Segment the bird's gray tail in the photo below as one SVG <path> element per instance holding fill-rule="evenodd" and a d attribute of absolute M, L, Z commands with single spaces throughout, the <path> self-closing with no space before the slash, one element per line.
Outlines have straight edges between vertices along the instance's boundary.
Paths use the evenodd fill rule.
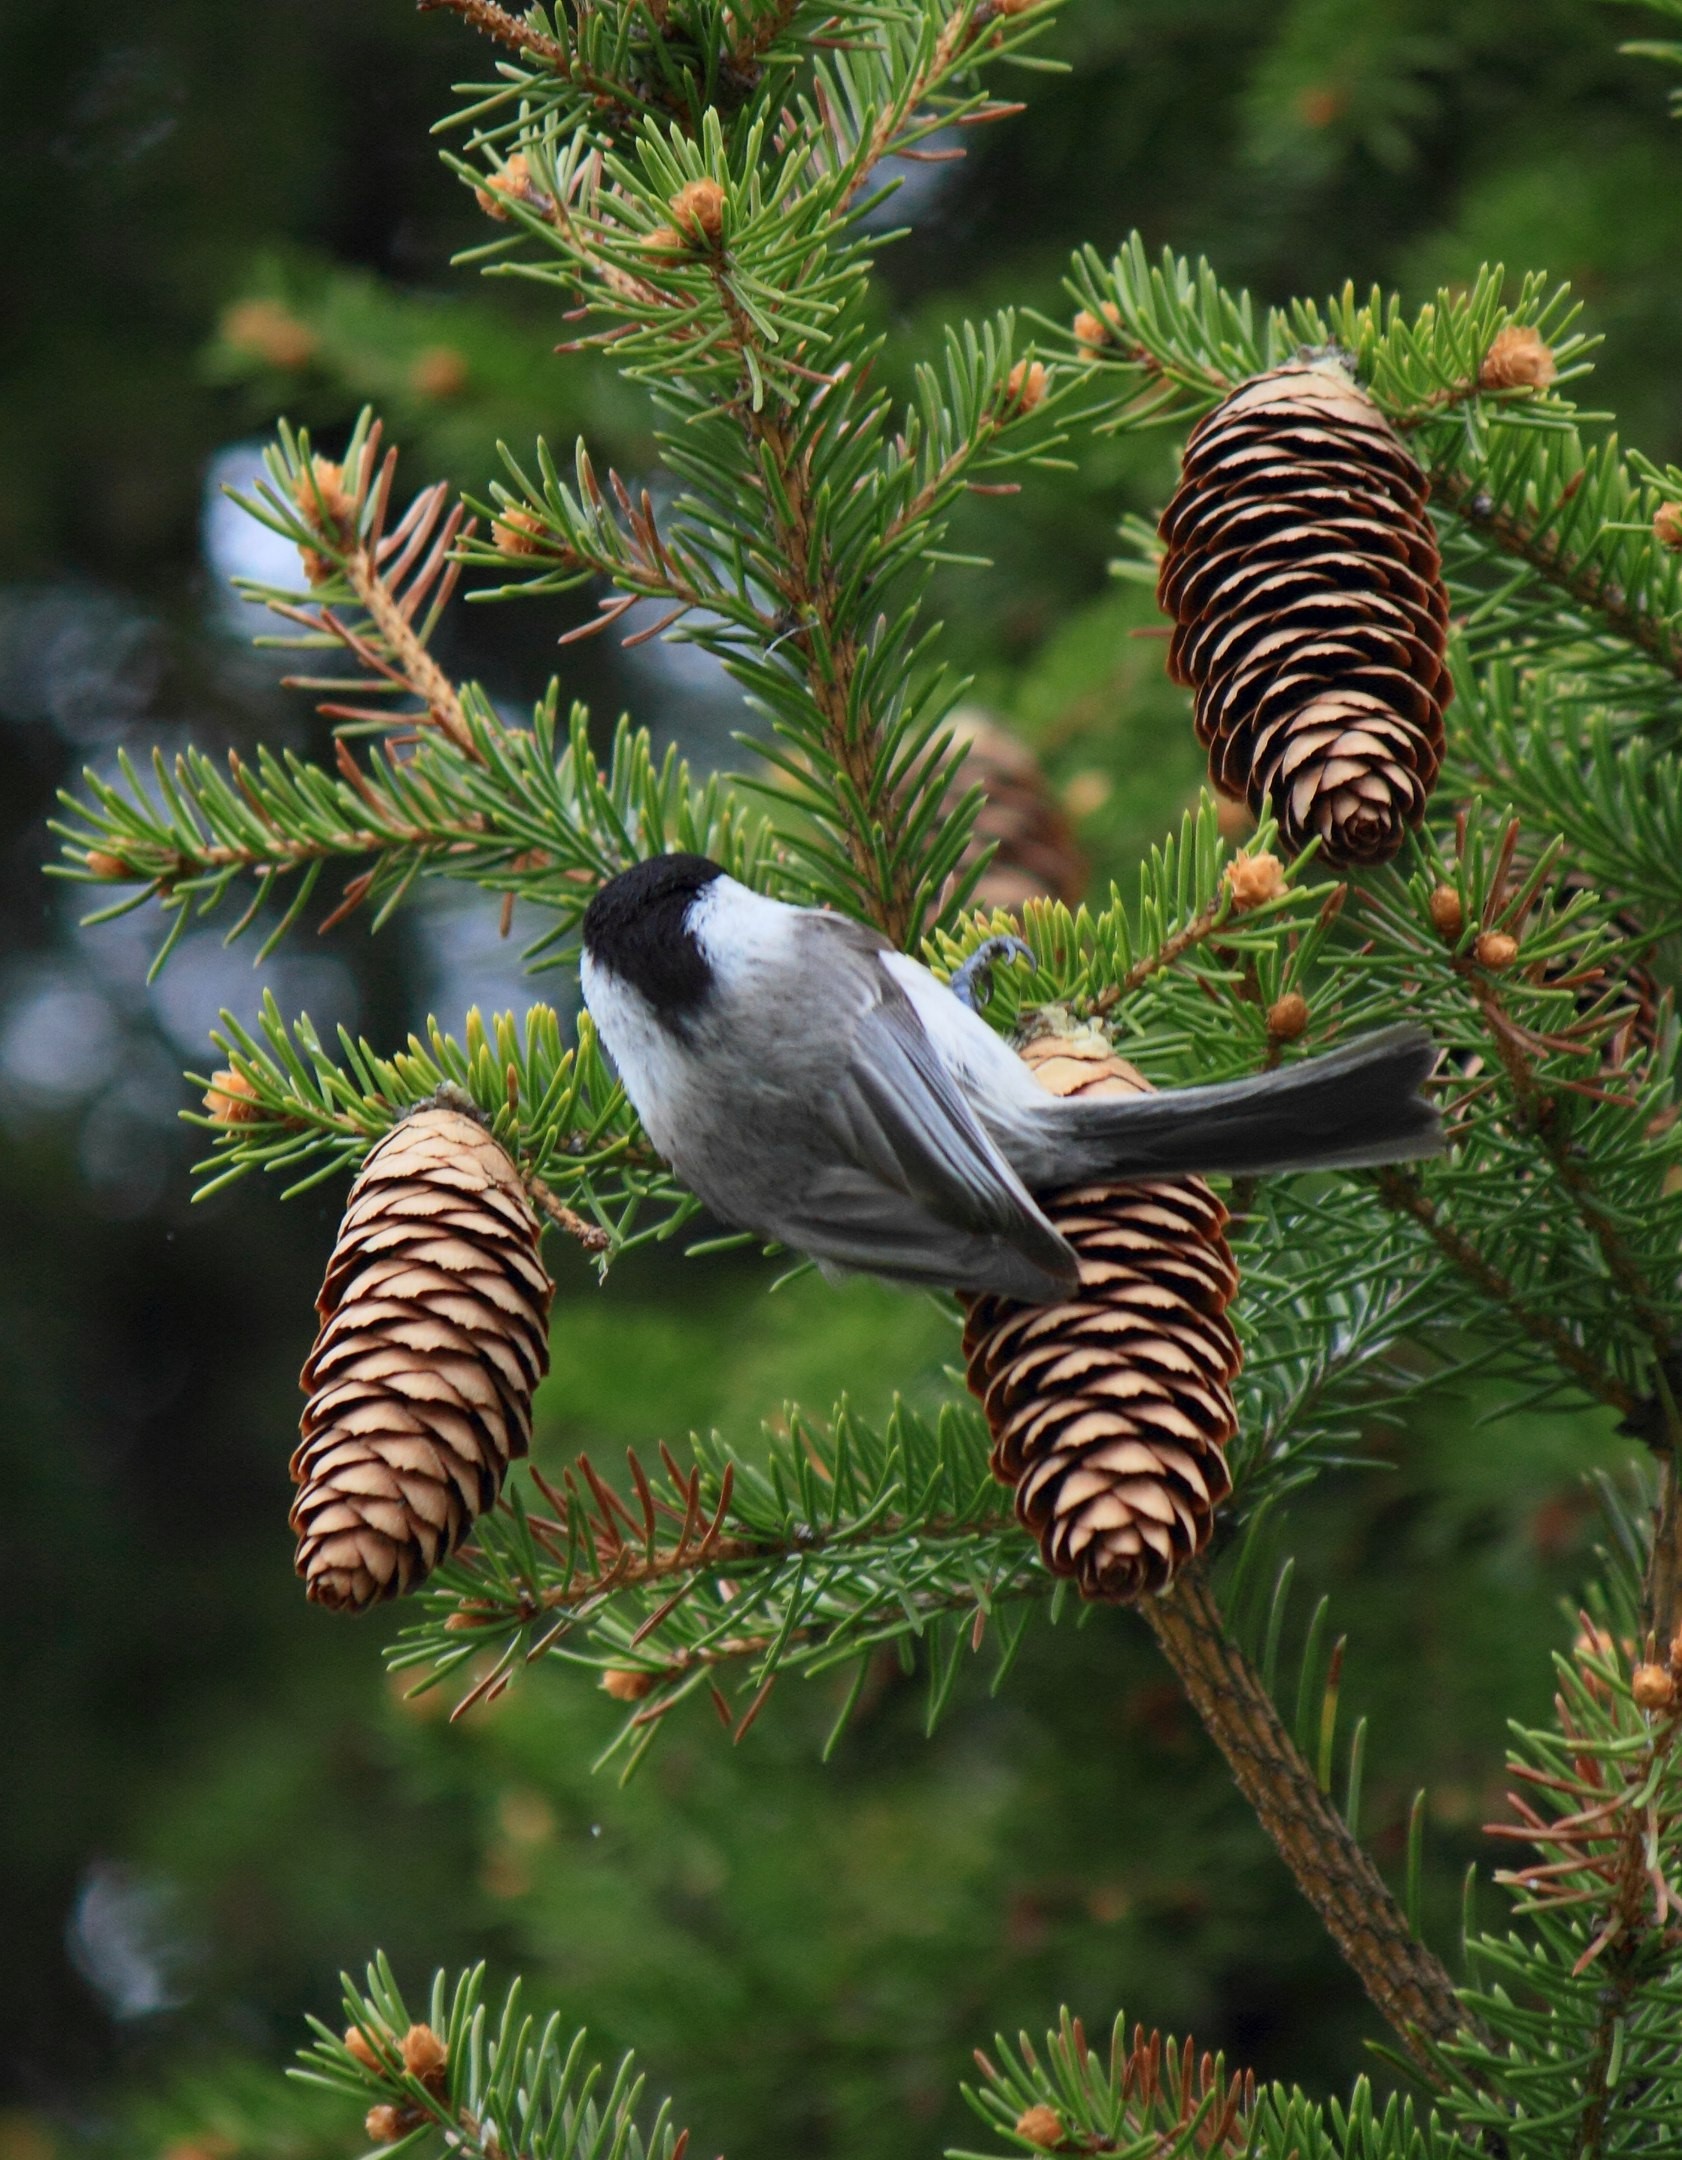
<path fill-rule="evenodd" d="M 1048 1104 L 1044 1136 L 1058 1155 L 1057 1182 L 1102 1175 L 1124 1178 L 1174 1174 L 1248 1174 L 1370 1166 L 1436 1154 L 1444 1145 L 1439 1114 L 1419 1091 L 1438 1054 L 1429 1036 L 1413 1026 L 1399 1025 L 1371 1033 L 1301 1063 L 1240 1080 L 1120 1098 L 1076 1099 Z"/>

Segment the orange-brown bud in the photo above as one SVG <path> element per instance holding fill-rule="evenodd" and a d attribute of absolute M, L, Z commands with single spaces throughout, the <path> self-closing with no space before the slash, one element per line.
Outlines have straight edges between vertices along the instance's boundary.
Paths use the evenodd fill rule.
<path fill-rule="evenodd" d="M 1465 923 L 1464 907 L 1459 894 L 1452 886 L 1438 885 L 1431 892 L 1428 902 L 1428 911 L 1432 924 L 1446 942 L 1456 942 L 1463 932 Z"/>
<path fill-rule="evenodd" d="M 309 473 L 300 472 L 294 483 L 294 498 L 307 523 L 317 531 L 338 537 L 354 516 L 355 502 L 347 489 L 342 465 L 317 456 L 312 458 Z"/>
<path fill-rule="evenodd" d="M 716 245 L 722 236 L 726 195 L 720 184 L 708 176 L 687 184 L 672 198 L 669 206 L 674 222 L 680 230 L 710 245 Z"/>
<path fill-rule="evenodd" d="M 511 198 L 546 215 L 553 207 L 552 199 L 535 184 L 525 153 L 515 152 L 504 164 L 498 172 L 490 176 L 485 185 L 474 189 L 476 202 L 484 213 L 499 221 L 508 221 L 507 200 Z"/>
<path fill-rule="evenodd" d="M 1036 2104 L 1023 2112 L 1015 2125 L 1016 2134 L 1042 2150 L 1053 2151 L 1063 2147 L 1067 2135 L 1064 2123 L 1055 2110 L 1043 2104 Z"/>
<path fill-rule="evenodd" d="M 1604 1703 L 1611 1699 L 1611 1692 L 1598 1674 L 1589 1668 L 1588 1659 L 1594 1658 L 1604 1662 L 1616 1656 L 1618 1647 L 1610 1633 L 1584 1615 L 1581 1619 L 1578 1632 L 1572 1646 L 1572 1656 L 1581 1669 L 1584 1685 L 1597 1701 Z"/>
<path fill-rule="evenodd" d="M 1516 958 L 1519 950 L 1518 940 L 1505 932 L 1485 931 L 1477 939 L 1474 948 L 1476 958 L 1480 965 L 1492 971 L 1499 971 L 1509 967 Z"/>
<path fill-rule="evenodd" d="M 231 1069 L 223 1069 L 215 1073 L 203 1099 L 204 1110 L 223 1125 L 231 1126 L 257 1121 L 262 1114 L 255 1087 L 245 1076 Z"/>
<path fill-rule="evenodd" d="M 1308 1002 L 1299 992 L 1291 991 L 1283 994 L 1269 1007 L 1266 1018 L 1267 1030 L 1270 1037 L 1277 1041 L 1295 1041 L 1305 1032 L 1309 1018 Z"/>
<path fill-rule="evenodd" d="M 491 531 L 493 542 L 499 552 L 510 557 L 532 556 L 540 552 L 540 540 L 545 528 L 540 518 L 530 510 L 516 506 L 505 510 L 492 521 Z"/>
<path fill-rule="evenodd" d="M 1120 334 L 1120 310 L 1115 302 L 1102 302 L 1098 313 L 1083 308 L 1075 315 L 1072 333 L 1083 348 L 1094 351 L 1104 348 Z"/>
<path fill-rule="evenodd" d="M 1647 1712 L 1662 1711 L 1673 1706 L 1676 1699 L 1676 1682 L 1667 1667 L 1645 1662 L 1636 1666 L 1631 1679 L 1631 1694 L 1637 1706 Z"/>
<path fill-rule="evenodd" d="M 652 1693 L 659 1684 L 659 1675 L 652 1670 L 631 1668 L 609 1668 L 602 1673 L 600 1686 L 614 1700 L 628 1703 L 642 1700 Z"/>
<path fill-rule="evenodd" d="M 222 339 L 235 350 L 257 358 L 278 369 L 291 372 L 305 367 L 318 351 L 319 340 L 314 330 L 273 299 L 258 298 L 235 303 L 224 312 L 219 326 Z"/>
<path fill-rule="evenodd" d="M 430 2090 L 441 2090 L 448 2061 L 448 2050 L 443 2040 L 429 2024 L 417 2023 L 410 2027 L 399 2044 L 404 2069 Z"/>
<path fill-rule="evenodd" d="M 121 858 L 100 850 L 89 850 L 85 857 L 85 866 L 93 875 L 106 880 L 127 880 L 133 878 L 134 873 Z"/>
<path fill-rule="evenodd" d="M 1663 546 L 1682 553 L 1682 502 L 1671 501 L 1661 504 L 1654 514 L 1652 528 L 1655 537 Z"/>
<path fill-rule="evenodd" d="M 361 2027 L 353 2026 L 347 2029 L 343 2037 L 346 2049 L 362 2067 L 370 2071 L 379 2072 L 386 2067 L 366 2032 Z"/>
<path fill-rule="evenodd" d="M 687 251 L 685 237 L 669 226 L 660 226 L 651 231 L 641 242 L 644 251 L 654 254 L 681 255 Z"/>
<path fill-rule="evenodd" d="M 365 2134 L 373 2144 L 395 2144 L 413 2125 L 408 2122 L 408 2111 L 387 2103 L 381 2103 L 371 2107 L 365 2118 L 364 2126 Z"/>
<path fill-rule="evenodd" d="M 1533 327 L 1512 324 L 1499 332 L 1486 352 L 1478 377 L 1480 388 L 1491 391 L 1523 387 L 1544 388 L 1556 378 L 1557 367 L 1552 350 Z"/>
<path fill-rule="evenodd" d="M 1259 907 L 1281 896 L 1287 889 L 1283 865 L 1270 851 L 1253 854 L 1242 850 L 1225 869 L 1225 881 L 1231 893 L 1235 910 L 1242 912 Z"/>
<path fill-rule="evenodd" d="M 1048 386 L 1048 371 L 1044 364 L 1036 360 L 1024 359 L 1016 363 L 1009 372 L 1006 384 L 1006 401 L 1017 414 L 1025 415 L 1032 412 L 1043 400 Z"/>

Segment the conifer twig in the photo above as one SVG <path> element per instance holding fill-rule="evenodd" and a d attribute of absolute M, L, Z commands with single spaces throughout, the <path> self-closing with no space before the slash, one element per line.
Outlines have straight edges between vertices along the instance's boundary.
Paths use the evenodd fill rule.
<path fill-rule="evenodd" d="M 1371 1999 L 1425 2070 L 1437 2074 L 1430 2044 L 1452 2040 L 1467 2022 L 1449 1973 L 1411 1930 L 1403 1910 L 1323 1790 L 1289 1734 L 1262 1682 L 1232 1637 L 1200 1569 L 1187 1569 L 1164 1596 L 1141 1601 L 1140 1609 L 1200 1718 L 1289 1869 Z"/>
<path fill-rule="evenodd" d="M 1659 616 L 1644 609 L 1586 553 L 1574 554 L 1546 532 L 1559 507 L 1551 506 L 1545 516 L 1532 523 L 1490 497 L 1485 480 L 1454 466 L 1433 468 L 1430 477 L 1432 495 L 1479 533 L 1492 539 L 1506 552 L 1523 561 L 1564 595 L 1600 616 L 1609 628 L 1682 680 L 1682 631 L 1672 617 Z"/>
<path fill-rule="evenodd" d="M 738 408 L 749 442 L 775 473 L 776 491 L 766 506 L 776 528 L 781 558 L 788 567 L 780 593 L 794 628 L 790 640 L 803 657 L 809 693 L 820 717 L 825 749 L 848 780 L 839 807 L 846 821 L 848 849 L 864 900 L 878 928 L 897 945 L 903 944 L 911 926 L 913 900 L 910 865 L 897 865 L 889 892 L 873 891 L 876 852 L 871 831 L 848 812 L 854 803 L 883 810 L 883 822 L 891 822 L 892 806 L 877 804 L 873 775 L 878 747 L 874 717 L 867 712 L 855 715 L 853 684 L 859 656 L 855 633 L 839 619 L 839 583 L 826 539 L 813 562 L 815 512 L 808 455 L 799 452 L 791 432 L 756 388 L 755 373 L 768 374 L 752 320 L 734 292 L 724 263 L 714 259 L 712 276 L 742 366 Z"/>
<path fill-rule="evenodd" d="M 1374 1185 L 1385 1205 L 1417 1222 L 1436 1246 L 1490 1301 L 1506 1310 L 1522 1332 L 1545 1347 L 1558 1363 L 1594 1397 L 1629 1416 L 1639 1408 L 1636 1396 L 1613 1374 L 1605 1369 L 1559 1320 L 1527 1304 L 1517 1287 L 1438 1211 L 1416 1177 L 1393 1167 L 1375 1172 Z"/>
<path fill-rule="evenodd" d="M 570 55 L 559 41 L 535 29 L 494 0 L 418 0 L 418 12 L 446 11 L 456 14 L 470 27 L 512 50 L 542 61 L 561 72 L 568 72 Z"/>
<path fill-rule="evenodd" d="M 1569 1969 L 1572 1980 L 1595 1971 L 1594 2017 L 1580 2079 L 1581 2109 L 1572 2150 L 1590 2160 L 1609 2151 L 1626 2025 L 1657 1935 L 1673 1947 L 1679 1892 L 1672 1873 L 1676 1826 L 1675 1779 L 1682 1727 L 1677 1643 L 1649 1630 L 1628 1683 L 1594 1670 L 1596 1630 L 1586 1614 L 1573 1677 L 1555 1700 L 1559 1731 L 1531 1755 L 1510 1760 L 1510 1773 L 1523 1789 L 1507 1793 L 1512 1819 L 1485 1826 L 1487 1835 L 1532 1844 L 1541 1857 L 1496 1877 L 1519 1894 L 1521 1912 L 1569 1915 L 1587 1941 Z M 1653 1621 L 1655 1580 L 1650 1570 L 1643 1617 Z M 1623 1666 L 1617 1649 L 1608 1641 L 1603 1654 Z M 1674 1500 L 1674 1473 L 1667 1480 L 1667 1500 Z"/>
<path fill-rule="evenodd" d="M 596 1253 L 607 1249 L 611 1243 L 611 1235 L 598 1225 L 589 1222 L 559 1198 L 542 1178 L 532 1175 L 525 1177 L 526 1187 L 539 1211 L 549 1223 L 577 1241 L 587 1252 Z"/>

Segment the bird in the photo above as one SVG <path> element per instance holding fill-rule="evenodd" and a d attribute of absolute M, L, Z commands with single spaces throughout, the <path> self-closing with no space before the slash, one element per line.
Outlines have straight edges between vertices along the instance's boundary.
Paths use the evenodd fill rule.
<path fill-rule="evenodd" d="M 976 973 L 999 956 L 986 948 L 948 985 L 869 926 L 827 908 L 800 906 L 757 893 L 699 854 L 669 853 L 638 862 L 600 885 L 582 919 L 581 989 L 595 1029 L 652 1144 L 718 1219 L 809 1257 L 831 1278 L 859 1272 L 951 1291 L 1045 1303 L 1066 1297 L 1080 1280 L 1076 1258 L 1035 1198 L 1084 1181 L 1362 1167 L 1427 1156 L 1444 1145 L 1438 1113 L 1419 1091 L 1437 1055 L 1428 1034 L 1407 1024 L 1377 1030 L 1309 1060 L 1235 1081 L 1099 1099 L 1054 1098 L 973 1007 Z"/>

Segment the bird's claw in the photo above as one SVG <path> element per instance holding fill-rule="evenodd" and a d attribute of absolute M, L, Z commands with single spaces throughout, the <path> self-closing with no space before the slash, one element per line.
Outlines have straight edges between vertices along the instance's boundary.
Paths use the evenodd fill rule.
<path fill-rule="evenodd" d="M 1037 964 L 1030 948 L 1021 938 L 1011 934 L 999 934 L 987 938 L 950 978 L 949 988 L 971 1011 L 976 1011 L 990 998 L 992 973 L 995 966 L 1006 959 L 1021 959 L 1033 972 Z"/>

